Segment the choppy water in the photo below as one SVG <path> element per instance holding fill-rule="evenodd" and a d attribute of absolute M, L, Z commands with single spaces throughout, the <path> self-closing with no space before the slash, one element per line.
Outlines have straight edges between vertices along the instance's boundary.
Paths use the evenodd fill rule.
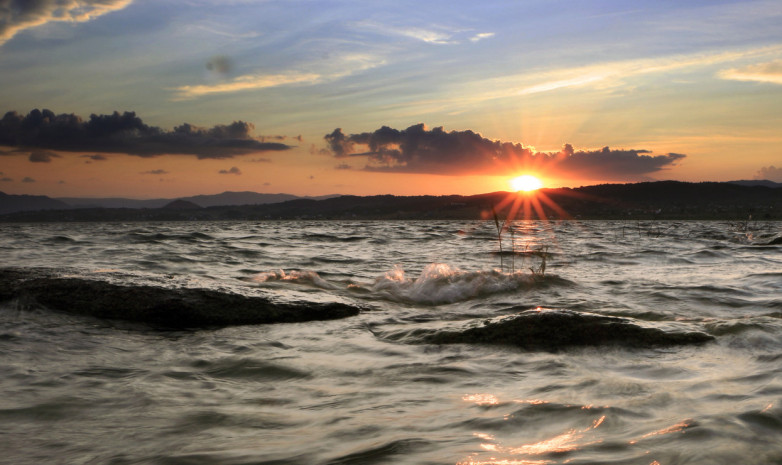
<path fill-rule="evenodd" d="M 173 280 L 182 285 L 320 301 L 350 301 L 367 308 L 360 315 L 335 321 L 243 326 L 207 330 L 161 331 L 140 325 L 60 313 L 11 301 L 0 304 L 0 463 L 307 464 L 782 464 L 782 245 L 767 245 L 782 235 L 782 223 L 755 224 L 749 230 L 721 222 L 648 223 L 622 222 L 516 223 L 516 257 L 504 254 L 502 272 L 493 222 L 429 222 L 322 222 L 0 225 L 0 257 L 3 266 L 60 268 L 72 275 L 133 281 Z M 438 345 L 408 343 L 408 336 L 430 328 L 462 328 L 535 307 L 624 317 L 638 324 L 673 331 L 701 331 L 717 337 L 713 343 L 639 350 L 617 346 L 568 349 L 550 352 L 477 344 Z M 528 268 L 540 269 L 540 247 L 548 247 L 544 278 L 532 276 Z"/>

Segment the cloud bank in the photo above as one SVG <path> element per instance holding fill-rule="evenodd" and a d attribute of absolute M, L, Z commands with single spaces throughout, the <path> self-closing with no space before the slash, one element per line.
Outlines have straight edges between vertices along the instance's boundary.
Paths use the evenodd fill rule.
<path fill-rule="evenodd" d="M 55 114 L 49 110 L 42 111 L 35 109 L 25 116 L 12 112 L 7 112 L 0 121 L 0 146 L 16 147 L 31 152 L 30 161 L 39 162 L 49 162 L 53 156 L 34 155 L 44 150 L 80 152 L 121 153 L 145 157 L 153 157 L 165 154 L 193 155 L 200 159 L 222 159 L 247 154 L 268 151 L 283 151 L 292 147 L 281 143 L 262 141 L 250 135 L 254 127 L 251 123 L 236 121 L 228 125 L 216 125 L 211 128 L 202 128 L 185 123 L 169 131 L 145 124 L 134 112 L 114 113 L 110 115 L 93 115 L 86 121 L 74 114 Z"/>
<path fill-rule="evenodd" d="M 113 11 L 121 10 L 131 4 L 133 0 L 39 0 L 35 1 L 27 0 L 1 0 L 0 5 L 0 46 L 20 32 L 24 30 L 44 25 L 51 22 L 85 22 Z"/>
<path fill-rule="evenodd" d="M 649 150 L 627 149 L 613 150 L 607 147 L 597 150 L 575 150 L 567 143 L 559 153 L 538 152 L 534 148 L 517 143 L 490 140 L 470 130 L 446 132 L 441 126 L 429 130 L 422 123 L 403 130 L 399 130 L 384 126 L 373 132 L 345 135 L 339 127 L 324 137 L 332 154 L 337 158 L 364 157 L 368 160 L 364 169 L 369 171 L 453 175 L 478 174 L 501 175 L 517 170 L 533 170 L 543 173 L 550 170 L 560 176 L 606 180 L 613 179 L 639 179 L 672 166 L 686 156 L 682 154 L 671 153 L 653 156 Z"/>
<path fill-rule="evenodd" d="M 776 182 L 782 182 L 782 167 L 778 168 L 773 165 L 767 167 L 763 167 L 755 174 L 755 179 L 760 180 L 768 180 Z"/>

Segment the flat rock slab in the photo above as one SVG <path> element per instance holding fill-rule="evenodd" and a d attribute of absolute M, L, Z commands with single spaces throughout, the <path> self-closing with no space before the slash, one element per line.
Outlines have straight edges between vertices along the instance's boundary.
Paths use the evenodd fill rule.
<path fill-rule="evenodd" d="M 560 310 L 530 310 L 498 321 L 460 331 L 436 331 L 423 335 L 421 342 L 439 344 L 454 344 L 458 343 L 511 345 L 527 350 L 556 351 L 572 347 L 602 346 L 611 345 L 632 348 L 650 348 L 655 347 L 706 343 L 715 338 L 703 332 L 670 332 L 660 329 L 641 326 L 621 318 L 611 317 Z"/>
<path fill-rule="evenodd" d="M 249 296 L 207 289 L 171 288 L 139 284 L 125 285 L 112 283 L 102 280 L 68 276 L 62 277 L 52 270 L 40 269 L 6 268 L 0 270 L 0 301 L 18 300 L 26 305 L 37 304 L 53 310 L 102 318 L 139 322 L 175 329 L 255 324 L 299 322 L 336 319 L 357 315 L 360 311 L 359 307 L 337 302 L 326 303 L 312 302 L 277 302 L 265 296 Z"/>

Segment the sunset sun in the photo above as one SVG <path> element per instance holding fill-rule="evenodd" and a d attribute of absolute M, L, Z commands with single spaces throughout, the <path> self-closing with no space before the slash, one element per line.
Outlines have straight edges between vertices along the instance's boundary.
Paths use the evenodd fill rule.
<path fill-rule="evenodd" d="M 542 188 L 543 184 L 541 180 L 533 175 L 526 174 L 514 178 L 510 180 L 510 185 L 514 191 L 519 191 L 528 192 L 536 190 Z"/>

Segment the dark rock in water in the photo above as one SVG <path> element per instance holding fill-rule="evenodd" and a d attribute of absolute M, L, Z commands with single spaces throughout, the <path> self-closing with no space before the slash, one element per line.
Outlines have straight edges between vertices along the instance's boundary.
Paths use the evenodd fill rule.
<path fill-rule="evenodd" d="M 512 345 L 528 350 L 538 350 L 555 351 L 566 348 L 573 347 L 615 345 L 634 348 L 645 348 L 661 346 L 704 343 L 713 340 L 712 336 L 699 332 L 673 333 L 654 328 L 643 327 L 631 323 L 624 319 L 565 311 L 541 310 L 530 310 L 502 320 L 462 331 L 441 331 L 424 336 L 424 342 L 439 344 L 470 343 Z"/>
<path fill-rule="evenodd" d="M 0 301 L 18 299 L 23 302 L 36 303 L 54 310 L 103 318 L 140 322 L 168 328 L 185 328 L 291 322 L 337 319 L 357 315 L 361 310 L 357 307 L 341 303 L 277 302 L 262 296 L 248 296 L 205 289 L 179 288 L 168 288 L 146 285 L 125 286 L 98 280 L 70 277 L 58 277 L 54 273 L 44 270 L 0 269 Z"/>

